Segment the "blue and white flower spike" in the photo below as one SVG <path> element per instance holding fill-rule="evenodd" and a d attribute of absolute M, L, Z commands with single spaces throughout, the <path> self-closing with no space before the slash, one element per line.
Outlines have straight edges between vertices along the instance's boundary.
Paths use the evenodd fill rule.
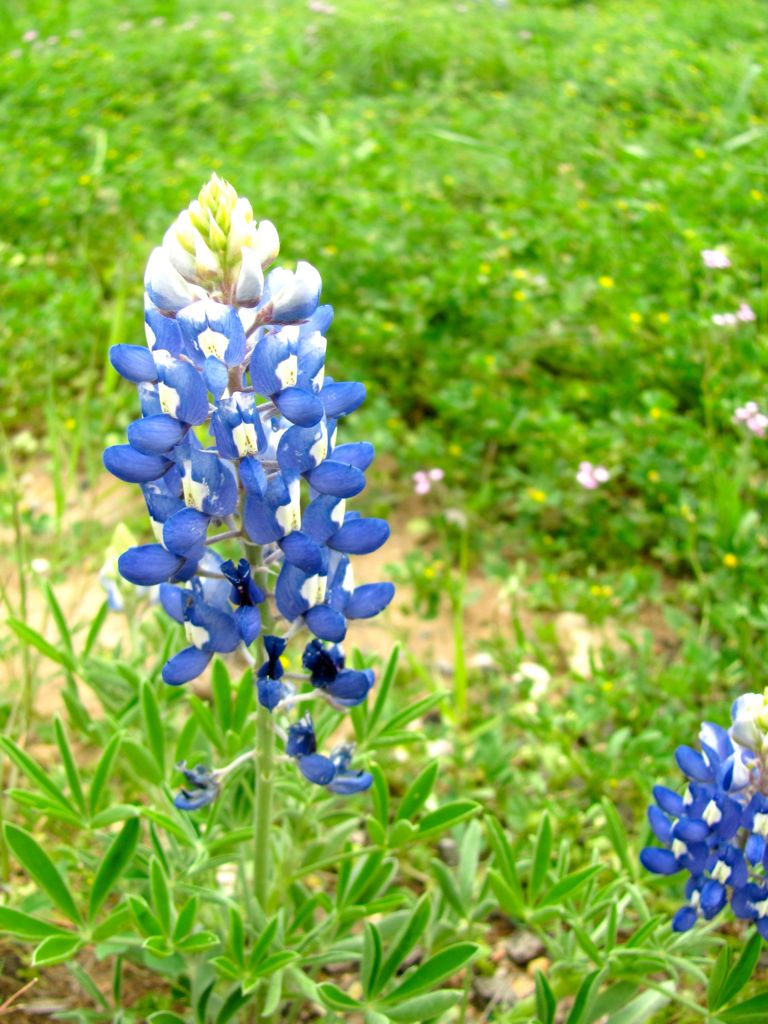
<path fill-rule="evenodd" d="M 722 911 L 729 902 L 736 917 L 753 921 L 762 937 L 768 940 L 768 691 L 744 695 L 731 708 L 732 723 L 728 730 L 712 723 L 703 723 L 699 737 L 701 752 L 685 745 L 678 748 L 674 757 L 688 782 L 682 794 L 663 786 L 654 787 L 655 804 L 649 808 L 648 817 L 652 831 L 663 846 L 643 849 L 640 862 L 651 872 L 665 876 L 688 871 L 684 904 L 673 917 L 672 930 L 688 931 L 700 917 L 709 921 Z"/>
<path fill-rule="evenodd" d="M 174 687 L 192 681 L 206 669 L 215 654 L 236 657 L 252 666 L 262 728 L 259 737 L 285 735 L 271 718 L 306 700 L 323 699 L 340 711 L 363 702 L 375 681 L 372 670 L 347 670 L 338 644 L 346 635 L 350 620 L 375 616 L 389 604 L 395 591 L 391 583 L 354 584 L 350 557 L 376 551 L 389 537 L 388 523 L 346 509 L 347 500 L 362 491 L 374 450 L 368 442 L 337 444 L 337 423 L 365 401 L 365 385 L 326 377 L 326 333 L 333 319 L 332 307 L 320 304 L 321 277 L 310 263 L 298 260 L 295 270 L 271 266 L 281 250 L 277 230 L 269 220 L 255 221 L 250 203 L 215 174 L 188 208 L 180 213 L 150 257 L 145 274 L 145 345 L 119 344 L 109 350 L 113 368 L 139 390 L 140 417 L 127 428 L 127 443 L 109 447 L 104 454 L 105 467 L 121 480 L 142 486 L 155 542 L 131 545 L 117 560 L 119 573 L 133 585 L 159 587 L 162 609 L 185 629 L 188 645 L 171 656 L 161 671 L 163 680 Z M 289 728 L 286 751 L 308 781 L 346 795 L 369 788 L 370 775 L 349 769 L 351 749 L 344 747 L 325 757 L 317 752 L 311 718 Z M 249 758 L 243 753 L 230 766 L 212 771 L 182 768 L 189 786 L 175 802 L 182 810 L 198 809 L 214 800 L 226 775 Z M 302 663 L 309 676 L 284 671 L 288 640 L 307 629 L 317 637 L 304 648 Z M 265 662 L 260 665 L 250 649 L 264 631 Z M 312 688 L 298 693 L 296 680 Z M 761 811 L 755 804 L 752 815 L 759 823 Z"/>

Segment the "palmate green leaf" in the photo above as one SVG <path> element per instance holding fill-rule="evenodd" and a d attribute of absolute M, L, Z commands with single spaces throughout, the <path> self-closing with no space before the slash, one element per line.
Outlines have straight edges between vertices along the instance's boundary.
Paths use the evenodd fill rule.
<path fill-rule="evenodd" d="M 393 648 L 375 693 L 375 698 L 369 712 L 367 724 L 369 734 L 372 733 L 381 717 L 393 682 L 396 674 L 400 651 L 400 647 L 396 644 Z"/>
<path fill-rule="evenodd" d="M 254 978 L 260 978 L 268 976 L 281 969 L 298 959 L 300 955 L 298 952 L 291 950 L 283 950 L 274 953 L 262 959 L 253 975 Z"/>
<path fill-rule="evenodd" d="M 435 760 L 428 764 L 417 776 L 408 788 L 402 800 L 395 819 L 397 821 L 410 819 L 424 806 L 432 791 L 439 769 L 439 762 Z"/>
<path fill-rule="evenodd" d="M 598 873 L 603 869 L 600 865 L 594 865 L 573 872 L 560 879 L 551 889 L 542 896 L 539 902 L 541 906 L 555 905 L 565 898 L 573 896 L 577 891 L 585 885 Z"/>
<path fill-rule="evenodd" d="M 67 734 L 59 715 L 54 717 L 54 729 L 57 743 L 67 778 L 70 791 L 82 815 L 87 814 L 87 807 L 78 770 L 72 753 Z"/>
<path fill-rule="evenodd" d="M 224 1002 L 216 1018 L 216 1024 L 224 1024 L 233 1019 L 238 1012 L 250 1001 L 250 996 L 245 995 L 238 985 L 230 994 Z"/>
<path fill-rule="evenodd" d="M 66 961 L 72 958 L 84 944 L 82 939 L 78 936 L 72 935 L 55 935 L 45 938 L 35 950 L 32 959 L 33 966 L 48 966 Z"/>
<path fill-rule="evenodd" d="M 722 1005 L 726 1000 L 721 997 L 722 990 L 730 967 L 731 959 L 731 951 L 728 945 L 724 943 L 712 968 L 707 991 L 707 1005 L 709 1010 L 713 1010 Z"/>
<path fill-rule="evenodd" d="M 232 717 L 232 692 L 230 676 L 225 662 L 220 658 L 215 658 L 211 675 L 211 682 L 213 697 L 213 705 L 222 733 L 226 734 L 231 725 Z"/>
<path fill-rule="evenodd" d="M 47 816 L 67 823 L 75 827 L 83 827 L 83 821 L 74 811 L 66 808 L 43 795 L 20 789 L 9 789 L 8 794 L 13 800 L 22 805 L 33 808 L 38 811 L 37 817 Z"/>
<path fill-rule="evenodd" d="M 433 875 L 437 882 L 441 893 L 446 902 L 462 921 L 467 917 L 467 912 L 457 885 L 452 873 L 442 861 L 433 859 L 431 863 Z"/>
<path fill-rule="evenodd" d="M 145 746 L 129 738 L 124 738 L 122 743 L 126 766 L 130 767 L 141 778 L 151 784 L 158 785 L 163 782 L 163 775 L 154 757 Z"/>
<path fill-rule="evenodd" d="M 458 800 L 447 804 L 423 816 L 418 823 L 418 838 L 423 839 L 444 831 L 474 815 L 481 809 L 479 804 L 470 800 Z"/>
<path fill-rule="evenodd" d="M 103 942 L 119 934 L 122 938 L 131 933 L 132 917 L 130 909 L 127 903 L 120 903 L 111 913 L 94 928 L 91 934 L 93 941 L 98 943 Z"/>
<path fill-rule="evenodd" d="M 424 715 L 444 701 L 446 697 L 446 693 L 436 693 L 422 699 L 397 713 L 383 724 L 375 735 L 371 733 L 369 745 L 373 749 L 379 745 L 377 741 L 395 733 L 400 733 L 406 725 Z"/>
<path fill-rule="evenodd" d="M 566 1024 L 582 1024 L 589 1006 L 592 995 L 598 986 L 603 975 L 603 971 L 599 969 L 592 972 L 585 977 L 579 988 L 568 1016 L 566 1020 Z"/>
<path fill-rule="evenodd" d="M 378 973 L 377 979 L 371 986 L 371 997 L 379 992 L 394 975 L 397 969 L 419 940 L 427 927 L 431 911 L 431 906 L 428 895 L 424 894 L 418 901 L 411 914 L 404 924 L 383 963 Z"/>
<path fill-rule="evenodd" d="M 78 666 L 77 660 L 68 649 L 60 649 L 51 644 L 39 633 L 20 620 L 10 617 L 7 621 L 8 625 L 19 638 L 23 642 L 33 647 L 48 658 L 73 673 L 77 672 Z"/>
<path fill-rule="evenodd" d="M 55 935 L 65 935 L 69 934 L 66 929 L 17 910 L 0 905 L 0 932 L 24 939 L 42 939 Z"/>
<path fill-rule="evenodd" d="M 99 760 L 91 783 L 89 795 L 89 809 L 92 816 L 98 809 L 119 748 L 122 742 L 122 733 L 114 733 L 104 750 Z"/>
<path fill-rule="evenodd" d="M 197 896 L 191 896 L 184 904 L 179 912 L 173 933 L 173 940 L 178 941 L 187 936 L 192 929 L 195 923 L 198 910 L 199 901 Z"/>
<path fill-rule="evenodd" d="M 344 1012 L 349 1011 L 359 1011 L 361 1008 L 361 1004 L 346 993 L 333 983 L 325 982 L 318 985 L 318 993 L 324 1005 L 330 1009 Z"/>
<path fill-rule="evenodd" d="M 93 919 L 117 881 L 128 865 L 133 856 L 138 840 L 140 828 L 140 819 L 132 818 L 127 821 L 108 849 L 97 871 L 92 887 L 88 913 L 89 921 Z"/>
<path fill-rule="evenodd" d="M 46 794 L 55 803 L 71 814 L 73 811 L 71 803 L 59 787 L 52 782 L 47 772 L 11 739 L 0 735 L 0 748 L 41 792 Z"/>
<path fill-rule="evenodd" d="M 380 933 L 376 925 L 371 922 L 367 921 L 364 928 L 363 951 L 361 970 L 361 982 L 365 997 L 369 997 L 376 982 L 382 961 L 382 942 Z"/>
<path fill-rule="evenodd" d="M 491 888 L 503 911 L 513 918 L 520 920 L 524 920 L 526 916 L 526 906 L 521 897 L 512 889 L 495 869 L 489 869 L 488 878 Z"/>
<path fill-rule="evenodd" d="M 719 1000 L 712 1008 L 716 1010 L 727 1003 L 734 999 L 751 977 L 756 966 L 763 946 L 763 940 L 758 932 L 754 932 L 746 944 L 739 958 L 728 973 L 719 993 Z"/>
<path fill-rule="evenodd" d="M 145 681 L 142 685 L 140 694 L 143 722 L 149 747 L 157 766 L 161 780 L 165 775 L 166 766 L 165 759 L 165 745 L 163 725 L 158 702 L 152 684 Z"/>
<path fill-rule="evenodd" d="M 82 917 L 66 884 L 48 855 L 29 833 L 17 826 L 9 823 L 5 825 L 5 836 L 7 844 L 31 877 L 48 895 L 51 900 L 68 919 L 77 924 L 82 923 Z"/>
<path fill-rule="evenodd" d="M 166 877 L 162 866 L 157 858 L 153 857 L 150 863 L 150 882 L 151 906 L 161 925 L 163 933 L 166 937 L 170 937 L 172 925 L 172 905 Z"/>
<path fill-rule="evenodd" d="M 463 992 L 456 990 L 440 990 L 412 998 L 392 1007 L 386 1007 L 386 1014 L 391 1021 L 418 1024 L 430 1020 L 440 1020 L 442 1015 L 462 1000 Z"/>
<path fill-rule="evenodd" d="M 768 993 L 763 993 L 722 1011 L 718 1011 L 717 1018 L 727 1024 L 764 1024 L 768 1018 Z"/>
<path fill-rule="evenodd" d="M 538 832 L 534 851 L 530 885 L 531 893 L 534 898 L 538 895 L 549 868 L 552 846 L 552 835 L 551 824 L 548 812 L 545 811 L 542 816 Z"/>
<path fill-rule="evenodd" d="M 553 1024 L 556 1010 L 556 1001 L 550 985 L 545 976 L 541 971 L 537 971 L 535 975 L 535 1003 L 538 1020 L 543 1024 Z"/>
<path fill-rule="evenodd" d="M 401 1001 L 436 985 L 459 970 L 475 956 L 479 948 L 475 943 L 463 942 L 448 947 L 433 955 L 417 967 L 384 1001 L 387 1005 Z"/>
<path fill-rule="evenodd" d="M 211 948 L 221 943 L 218 935 L 210 931 L 204 930 L 192 934 L 180 940 L 176 943 L 176 947 L 179 952 L 186 954 L 200 953 Z"/>

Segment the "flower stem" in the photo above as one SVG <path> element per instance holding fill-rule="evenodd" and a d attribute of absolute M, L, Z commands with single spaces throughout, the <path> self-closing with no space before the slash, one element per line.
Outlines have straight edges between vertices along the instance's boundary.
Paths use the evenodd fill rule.
<path fill-rule="evenodd" d="M 254 806 L 254 892 L 263 912 L 266 914 L 269 889 L 269 853 L 271 833 L 272 803 L 274 778 L 273 774 L 274 760 L 274 734 L 270 712 L 264 706 L 259 706 L 257 717 L 257 747 L 255 752 L 256 770 L 256 788 Z"/>

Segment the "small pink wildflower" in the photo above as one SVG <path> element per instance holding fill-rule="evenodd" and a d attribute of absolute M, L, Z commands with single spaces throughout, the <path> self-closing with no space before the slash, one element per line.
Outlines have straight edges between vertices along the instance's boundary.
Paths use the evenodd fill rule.
<path fill-rule="evenodd" d="M 610 479 L 610 473 L 604 466 L 600 465 L 595 466 L 591 463 L 583 460 L 579 465 L 578 471 L 576 475 L 576 479 L 579 484 L 586 489 L 593 490 Z"/>
<path fill-rule="evenodd" d="M 768 430 L 768 416 L 761 412 L 758 405 L 753 401 L 748 401 L 744 406 L 737 408 L 731 420 L 736 424 L 742 424 L 752 433 L 756 436 L 763 438 Z"/>
<path fill-rule="evenodd" d="M 712 322 L 718 326 L 734 326 L 738 324 L 738 318 L 736 314 L 732 313 L 717 313 L 712 316 Z"/>
<path fill-rule="evenodd" d="M 444 471 L 440 468 L 433 468 L 426 471 L 422 470 L 417 471 L 412 474 L 412 479 L 414 487 L 414 492 L 418 495 L 424 495 L 430 492 L 432 487 L 432 483 L 441 481 L 444 477 Z"/>
<path fill-rule="evenodd" d="M 38 37 L 38 33 L 35 29 L 31 29 L 22 34 L 22 41 L 29 43 L 34 42 Z"/>
<path fill-rule="evenodd" d="M 727 255 L 720 249 L 706 249 L 701 252 L 701 256 L 705 266 L 711 269 L 726 269 L 731 267 L 731 262 Z"/>
<path fill-rule="evenodd" d="M 330 16 L 336 14 L 336 8 L 331 4 L 327 3 L 322 0 L 309 0 L 308 5 L 309 10 L 315 13 L 324 14 Z"/>
<path fill-rule="evenodd" d="M 753 309 L 746 303 L 742 302 L 735 313 L 718 313 L 713 315 L 711 319 L 714 324 L 718 326 L 736 326 L 740 323 L 754 322 L 756 319 L 756 315 Z"/>
<path fill-rule="evenodd" d="M 753 309 L 746 303 L 742 302 L 735 316 L 742 322 L 754 322 L 756 319 L 756 315 Z"/>

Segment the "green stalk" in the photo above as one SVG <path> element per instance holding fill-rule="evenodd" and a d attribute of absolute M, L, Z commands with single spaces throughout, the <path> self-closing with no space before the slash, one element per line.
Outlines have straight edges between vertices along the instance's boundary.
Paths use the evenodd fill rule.
<path fill-rule="evenodd" d="M 269 850 L 271 833 L 274 773 L 274 734 L 270 712 L 260 704 L 257 715 L 257 747 L 255 752 L 256 772 L 256 788 L 254 804 L 254 893 L 262 910 L 266 915 L 269 890 L 269 879 L 270 861 Z"/>
<path fill-rule="evenodd" d="M 464 618 L 465 595 L 468 570 L 469 553 L 468 530 L 463 528 L 459 540 L 459 555 L 458 576 L 453 582 L 451 592 L 454 650 L 454 698 L 457 723 L 464 724 L 467 712 L 467 688 L 468 678 L 464 642 L 465 625 Z"/>

